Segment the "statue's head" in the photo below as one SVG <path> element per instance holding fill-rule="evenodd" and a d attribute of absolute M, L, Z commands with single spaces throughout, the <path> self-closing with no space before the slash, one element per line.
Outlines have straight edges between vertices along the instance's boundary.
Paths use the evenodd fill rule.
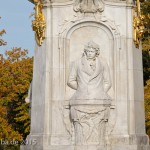
<path fill-rule="evenodd" d="M 100 50 L 100 46 L 94 42 L 92 41 L 88 42 L 86 45 L 85 43 L 84 50 L 85 55 L 86 53 L 87 59 L 93 59 L 97 57 L 98 55 L 99 57 Z"/>

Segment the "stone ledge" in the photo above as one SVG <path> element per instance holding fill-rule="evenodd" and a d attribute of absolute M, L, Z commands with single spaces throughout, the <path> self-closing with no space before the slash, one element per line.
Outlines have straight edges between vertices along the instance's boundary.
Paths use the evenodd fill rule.
<path fill-rule="evenodd" d="M 70 103 L 70 105 L 89 105 L 87 104 L 94 105 L 110 105 L 112 100 L 71 100 Z"/>
<path fill-rule="evenodd" d="M 150 146 L 148 145 L 139 146 L 137 145 L 112 145 L 111 147 L 99 146 L 21 146 L 21 149 L 19 150 L 150 150 Z"/>

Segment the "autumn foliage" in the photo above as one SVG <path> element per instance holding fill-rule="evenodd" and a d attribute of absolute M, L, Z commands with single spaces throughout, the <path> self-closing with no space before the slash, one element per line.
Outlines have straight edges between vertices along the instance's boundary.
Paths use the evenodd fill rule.
<path fill-rule="evenodd" d="M 25 103 L 25 98 L 27 95 L 28 89 L 32 78 L 33 58 L 30 58 L 27 56 L 28 52 L 27 50 L 21 50 L 21 48 L 14 48 L 11 50 L 6 51 L 4 56 L 0 54 L 0 107 L 0 139 L 10 140 L 14 139 L 20 141 L 29 133 L 29 127 L 30 123 L 29 116 L 29 107 L 27 103 Z"/>
<path fill-rule="evenodd" d="M 150 138 L 150 0 L 148 0 L 142 3 L 142 12 L 145 16 L 145 31 L 142 43 L 143 51 L 143 68 L 144 78 L 144 82 L 145 88 L 144 86 L 145 95 L 144 93 L 145 97 L 145 104 L 146 120 L 146 129 L 147 133 L 149 136 Z"/>
<path fill-rule="evenodd" d="M 3 46 L 7 44 L 2 38 L 1 38 L 0 39 L 0 46 Z M 5 33 L 6 35 L 6 32 L 3 28 L 1 31 L 0 29 L 0 37 L 1 37 L 4 35 Z M 0 18 L 1 20 L 1 16 Z"/>

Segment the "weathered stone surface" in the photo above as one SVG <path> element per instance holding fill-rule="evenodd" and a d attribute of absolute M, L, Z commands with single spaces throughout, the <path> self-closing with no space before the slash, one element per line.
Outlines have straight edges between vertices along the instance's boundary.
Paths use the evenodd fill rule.
<path fill-rule="evenodd" d="M 31 128 L 30 134 L 27 138 L 27 140 L 32 141 L 36 140 L 36 144 L 32 145 L 22 146 L 21 150 L 72 150 L 74 149 L 79 150 L 83 149 L 94 150 L 149 150 L 149 140 L 145 132 L 144 102 L 143 91 L 142 57 L 141 50 L 134 47 L 132 36 L 132 5 L 123 1 L 119 3 L 104 1 L 104 10 L 101 12 L 98 11 L 91 13 L 92 7 L 88 7 L 88 12 L 78 11 L 74 11 L 74 1 L 63 3 L 56 2 L 45 6 L 43 11 L 46 17 L 47 26 L 46 33 L 46 39 L 41 47 L 35 46 L 34 64 L 34 68 L 32 88 Z M 70 88 L 67 84 L 70 72 L 73 62 L 78 62 L 84 52 L 84 46 L 88 41 L 92 41 L 98 44 L 100 48 L 100 57 L 104 59 L 109 69 L 109 74 L 111 81 L 111 85 L 109 90 L 105 92 L 101 89 L 102 100 L 101 101 L 92 94 L 97 90 L 92 93 L 91 99 L 87 99 L 88 96 L 82 95 L 85 89 L 77 93 L 79 89 L 75 88 Z M 75 106 L 79 116 L 77 118 L 78 123 L 82 120 L 81 124 L 82 126 L 84 121 L 84 130 L 89 128 L 92 130 L 87 130 L 87 133 L 91 132 L 93 137 L 100 135 L 99 129 L 108 129 L 102 133 L 110 136 L 104 136 L 106 143 L 101 141 L 101 142 L 94 140 L 95 144 L 91 143 L 91 138 L 86 144 L 85 142 L 76 144 L 75 136 L 81 133 L 78 129 L 74 134 L 75 122 L 70 117 L 71 107 Z M 93 70 L 93 72 L 96 67 L 105 69 L 93 61 L 93 62 L 89 64 Z M 74 94 L 75 94 L 78 101 L 71 101 Z M 77 84 L 79 84 L 80 77 L 75 76 L 74 82 L 78 78 Z M 97 120 L 103 121 L 105 120 L 105 123 L 100 125 Z M 108 100 L 107 107 L 106 106 L 106 96 Z M 96 120 L 88 121 L 94 117 Z M 99 82 L 98 81 L 92 85 L 94 86 Z M 82 108 L 78 108 L 78 106 L 83 106 Z M 76 95 L 83 96 L 80 98 Z M 109 104 L 109 96 L 111 100 Z"/>

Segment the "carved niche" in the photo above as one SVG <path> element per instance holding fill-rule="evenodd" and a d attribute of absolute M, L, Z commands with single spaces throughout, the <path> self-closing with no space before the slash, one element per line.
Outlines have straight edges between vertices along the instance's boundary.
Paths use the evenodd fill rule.
<path fill-rule="evenodd" d="M 106 145 L 110 145 L 110 136 L 114 128 L 116 121 L 116 111 L 114 103 L 115 96 L 113 91 L 116 84 L 116 80 L 113 80 L 115 72 L 108 68 L 112 68 L 114 62 L 113 59 L 105 59 L 105 56 L 107 56 L 111 53 L 113 57 L 113 50 L 120 47 L 119 39 L 120 35 L 116 25 L 108 19 L 102 17 L 101 20 L 96 21 L 96 18 L 93 17 L 89 18 L 84 17 L 79 19 L 73 19 L 65 23 L 59 33 L 59 48 L 63 51 L 61 51 L 64 55 L 63 49 L 65 50 L 66 58 L 69 58 L 64 61 L 64 65 L 68 66 L 67 74 L 69 75 L 68 86 L 64 81 L 64 89 L 66 93 L 66 100 L 63 105 L 63 116 L 64 126 L 67 132 L 70 137 L 70 143 L 77 145 L 99 145 L 101 146 Z M 92 90 L 83 88 L 82 87 L 83 91 L 77 89 L 80 80 L 77 81 L 76 74 L 80 75 L 85 74 L 90 81 L 94 82 L 96 77 L 100 77 L 100 73 L 103 77 L 104 74 L 108 77 L 112 79 L 112 86 L 109 84 L 109 88 L 105 91 L 102 90 L 96 94 L 96 90 Z M 101 51 L 100 56 L 97 55 L 93 60 L 89 61 L 86 56 L 86 53 L 82 53 L 84 49 L 83 47 L 84 45 L 86 50 L 91 44 L 85 44 L 89 41 L 93 41 L 98 44 L 92 44 L 94 48 L 97 52 L 99 45 Z M 110 42 L 109 47 L 105 46 L 105 42 L 108 43 L 107 40 L 113 39 L 112 34 L 114 35 L 115 41 L 119 44 L 113 44 L 114 41 Z M 107 86 L 102 84 L 111 82 L 111 80 L 107 80 L 107 82 L 102 82 L 99 87 L 107 87 Z M 67 37 L 70 41 L 67 46 L 67 42 L 63 39 Z M 98 82 L 89 85 L 92 89 Z M 84 33 L 84 36 L 80 35 L 80 33 Z M 103 70 L 108 71 L 103 74 Z M 77 47 L 77 44 L 82 46 Z M 79 67 L 81 71 L 77 72 L 77 70 L 79 71 Z M 102 69 L 103 67 L 108 69 Z M 76 91 L 70 91 L 74 89 Z M 68 61 L 70 58 L 70 62 Z M 69 68 L 71 69 L 69 72 Z M 99 71 L 96 69 L 100 69 Z M 93 31 L 91 32 L 87 31 Z"/>
<path fill-rule="evenodd" d="M 74 11 L 77 12 L 86 13 L 90 13 L 103 12 L 104 10 L 104 4 L 103 0 L 75 0 L 74 7 Z"/>

